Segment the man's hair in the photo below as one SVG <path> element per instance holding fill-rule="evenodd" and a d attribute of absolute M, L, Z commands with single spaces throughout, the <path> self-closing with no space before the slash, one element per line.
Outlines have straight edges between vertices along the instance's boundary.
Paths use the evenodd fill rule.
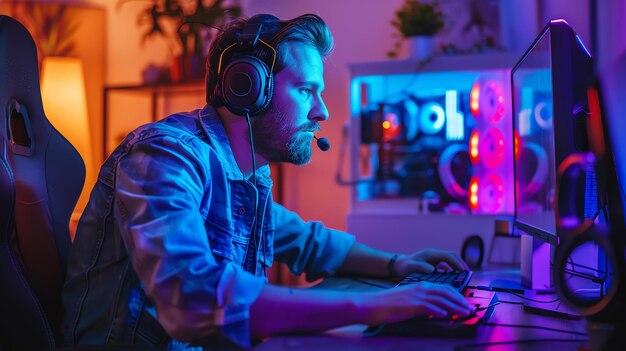
<path fill-rule="evenodd" d="M 290 20 L 281 21 L 276 16 L 262 14 L 247 18 L 240 18 L 229 23 L 222 32 L 217 35 L 211 44 L 206 63 L 206 75 L 205 79 L 206 89 L 206 102 L 214 107 L 223 106 L 223 100 L 217 95 L 218 67 L 220 57 L 225 49 L 237 42 L 238 35 L 242 33 L 245 25 L 250 22 L 259 22 L 264 24 L 259 38 L 266 42 L 276 50 L 276 61 L 272 72 L 273 76 L 280 72 L 288 64 L 284 45 L 290 42 L 300 42 L 316 48 L 323 60 L 333 52 L 333 37 L 327 25 L 317 14 L 306 14 Z M 237 55 L 248 55 L 257 57 L 267 64 L 271 68 L 273 57 L 273 51 L 259 41 L 252 49 L 243 51 L 235 45 L 224 53 L 222 60 L 222 69 Z"/>

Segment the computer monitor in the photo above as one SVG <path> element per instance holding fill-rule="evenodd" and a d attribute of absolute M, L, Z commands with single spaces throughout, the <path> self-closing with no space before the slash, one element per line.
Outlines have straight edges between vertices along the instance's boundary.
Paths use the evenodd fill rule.
<path fill-rule="evenodd" d="M 555 206 L 559 206 L 560 213 L 569 213 L 581 218 L 597 215 L 597 201 L 585 198 L 594 192 L 587 189 L 595 187 L 593 179 L 584 179 L 584 185 L 569 190 L 579 193 L 578 200 L 560 204 L 555 198 L 557 170 L 562 161 L 571 154 L 588 150 L 586 131 L 587 102 L 586 91 L 592 79 L 592 65 L 591 56 L 580 39 L 565 20 L 552 20 L 544 28 L 512 70 L 511 77 L 513 100 L 515 207 L 515 225 L 517 229 L 533 238 L 532 243 L 527 245 L 529 252 L 522 252 L 522 284 L 527 288 L 553 290 L 551 268 L 554 246 L 558 244 L 559 233 L 555 215 Z M 521 246 L 525 247 L 524 238 Z"/>
<path fill-rule="evenodd" d="M 556 183 L 556 169 L 566 157 L 574 153 L 589 150 L 586 135 L 586 117 L 587 105 L 586 90 L 592 80 L 592 68 L 591 57 L 579 38 L 564 20 L 554 20 L 549 22 L 512 71 L 515 145 L 515 156 L 514 161 L 516 212 L 515 220 L 517 228 L 556 246 L 558 233 L 554 212 L 555 201 L 554 194 Z M 562 206 L 581 206 L 573 211 L 560 211 L 564 213 L 577 213 L 583 216 L 589 216 L 598 212 L 590 202 L 578 201 L 557 205 Z"/>

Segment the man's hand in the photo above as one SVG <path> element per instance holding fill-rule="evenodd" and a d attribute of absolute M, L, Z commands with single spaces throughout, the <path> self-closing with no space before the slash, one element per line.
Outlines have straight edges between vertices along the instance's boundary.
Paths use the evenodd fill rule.
<path fill-rule="evenodd" d="M 418 316 L 431 316 L 440 318 L 456 314 L 461 318 L 470 315 L 475 309 L 457 290 L 448 285 L 419 282 L 389 289 L 382 289 L 374 292 L 322 289 L 296 289 L 266 284 L 257 299 L 250 308 L 250 327 L 253 335 L 264 337 L 284 333 L 318 331 L 351 324 L 363 324 L 374 325 L 396 322 Z"/>
<path fill-rule="evenodd" d="M 391 268 L 392 271 L 396 277 L 403 277 L 415 272 L 425 273 L 429 273 L 436 270 L 443 271 L 447 271 L 458 270 L 465 271 L 469 270 L 469 266 L 465 263 L 459 255 L 453 252 L 434 249 L 424 249 L 409 255 L 401 255 L 399 257 Z"/>
<path fill-rule="evenodd" d="M 473 306 L 455 289 L 447 285 L 419 282 L 389 289 L 374 293 L 364 294 L 357 305 L 358 309 L 366 324 L 373 325 L 396 322 L 418 316 L 430 316 L 441 318 L 455 314 L 464 317 L 470 315 L 474 310 Z"/>

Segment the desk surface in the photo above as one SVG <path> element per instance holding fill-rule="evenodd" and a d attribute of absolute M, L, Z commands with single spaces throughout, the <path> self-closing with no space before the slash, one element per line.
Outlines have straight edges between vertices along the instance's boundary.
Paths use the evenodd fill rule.
<path fill-rule="evenodd" d="M 506 292 L 497 292 L 497 298 L 503 302 L 496 306 L 494 312 L 485 324 L 481 325 L 477 337 L 469 339 L 456 339 L 413 337 L 362 336 L 362 332 L 366 329 L 366 325 L 352 325 L 313 335 L 294 335 L 274 337 L 257 346 L 254 350 L 265 351 L 296 350 L 300 351 L 317 350 L 339 350 L 343 351 L 370 350 L 391 350 L 395 351 L 412 350 L 483 350 L 487 348 L 485 344 L 493 344 L 488 350 L 578 350 L 587 344 L 587 337 L 576 333 L 585 334 L 585 321 L 556 318 L 525 312 L 521 303 L 524 299 Z M 312 288 L 329 289 L 372 290 L 381 289 L 367 282 L 384 285 L 389 283 L 378 281 L 333 277 Z M 476 271 L 469 285 L 483 285 L 488 286 L 493 280 L 519 282 L 519 270 L 494 270 L 492 271 Z M 543 299 L 548 300 L 553 299 L 554 295 L 544 295 Z"/>

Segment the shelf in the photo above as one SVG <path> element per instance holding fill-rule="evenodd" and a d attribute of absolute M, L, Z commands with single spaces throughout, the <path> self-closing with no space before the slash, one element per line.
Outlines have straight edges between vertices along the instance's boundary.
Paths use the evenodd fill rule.
<path fill-rule="evenodd" d="M 425 63 L 422 61 L 407 59 L 403 60 L 390 60 L 367 62 L 359 62 L 348 64 L 350 72 L 352 78 L 361 76 L 376 75 L 382 75 L 405 74 L 413 72 L 433 72 L 456 71 L 467 71 L 497 69 L 511 69 L 515 64 L 519 58 L 519 54 L 507 53 L 484 53 L 486 54 L 462 55 L 440 55 Z"/>
<path fill-rule="evenodd" d="M 110 120 L 109 116 L 109 96 L 112 92 L 116 92 L 150 94 L 150 114 L 152 122 L 157 120 L 157 102 L 159 98 L 163 96 L 189 94 L 197 94 L 204 93 L 205 89 L 204 81 L 194 81 L 192 82 L 161 84 L 149 84 L 127 85 L 117 85 L 105 86 L 103 89 L 103 147 L 104 160 L 108 155 L 108 142 L 109 124 Z"/>
<path fill-rule="evenodd" d="M 146 84 L 132 85 L 112 85 L 103 87 L 105 92 L 116 91 L 126 91 L 149 92 L 163 93 L 182 92 L 191 92 L 204 91 L 205 88 L 203 79 L 202 81 L 197 81 L 181 83 Z"/>

